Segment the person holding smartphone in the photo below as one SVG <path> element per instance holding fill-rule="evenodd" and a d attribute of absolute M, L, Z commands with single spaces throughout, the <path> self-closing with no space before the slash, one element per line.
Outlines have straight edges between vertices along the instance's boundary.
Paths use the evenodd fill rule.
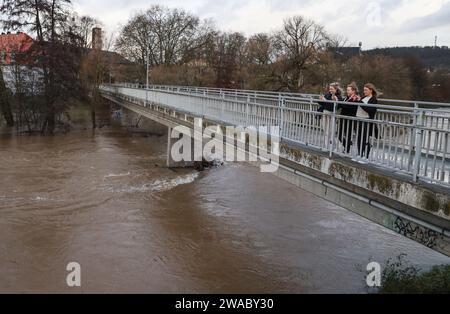
<path fill-rule="evenodd" d="M 322 122 L 322 128 L 324 132 L 324 141 L 325 147 L 323 148 L 327 148 L 331 143 L 331 139 L 333 135 L 331 133 L 331 119 L 334 112 L 334 102 L 338 102 L 343 101 L 342 90 L 339 83 L 333 83 L 329 85 L 328 92 L 323 96 L 320 97 L 321 102 L 319 102 L 320 107 L 317 111 L 324 114 L 319 116 Z"/>

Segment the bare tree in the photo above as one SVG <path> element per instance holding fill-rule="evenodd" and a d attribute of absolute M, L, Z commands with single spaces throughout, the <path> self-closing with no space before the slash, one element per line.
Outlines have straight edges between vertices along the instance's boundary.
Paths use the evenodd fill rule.
<path fill-rule="evenodd" d="M 427 71 L 421 59 L 417 56 L 407 56 L 404 60 L 404 65 L 408 68 L 410 73 L 411 81 L 413 87 L 412 94 L 413 99 L 424 99 L 425 95 L 425 91 L 430 84 L 430 79 L 428 75 Z"/>
<path fill-rule="evenodd" d="M 347 62 L 345 66 L 344 79 L 347 82 L 355 81 L 359 83 L 360 87 L 362 88 L 364 84 L 369 82 L 374 84 L 383 91 L 384 95 L 389 98 L 394 98 L 407 99 L 411 97 L 412 93 L 412 88 L 411 75 L 409 70 L 402 60 L 382 55 L 363 55 L 358 57 L 354 57 Z"/>
<path fill-rule="evenodd" d="M 86 100 L 91 104 L 91 117 L 93 130 L 97 127 L 96 120 L 96 108 L 99 103 L 101 103 L 100 86 L 103 83 L 104 79 L 110 72 L 111 65 L 106 53 L 98 49 L 90 49 L 92 50 L 87 50 L 83 57 L 80 72 L 80 78 L 85 94 L 89 96 Z"/>
<path fill-rule="evenodd" d="M 261 33 L 252 36 L 248 39 L 246 50 L 248 62 L 251 64 L 261 65 L 259 66 L 267 65 L 273 62 L 275 57 L 275 53 L 274 49 L 273 40 L 268 34 Z"/>
<path fill-rule="evenodd" d="M 207 58 L 210 65 L 214 70 L 216 74 L 216 86 L 225 88 L 242 87 L 242 78 L 239 74 L 239 71 L 244 64 L 245 66 L 245 53 L 246 37 L 240 33 L 223 33 L 218 35 L 217 35 L 207 48 L 208 57 Z"/>
<path fill-rule="evenodd" d="M 425 94 L 427 98 L 433 100 L 433 101 L 448 102 L 450 101 L 450 83 L 449 74 L 448 70 L 442 69 L 438 69 L 431 73 L 430 74 L 430 83 L 428 88 Z"/>
<path fill-rule="evenodd" d="M 185 63 L 196 57 L 195 51 L 207 43 L 212 27 L 208 21 L 202 21 L 196 16 L 179 9 L 171 9 L 161 6 L 156 5 L 147 10 L 136 15 L 124 26 L 116 43 L 116 48 L 126 57 L 142 65 L 143 72 L 145 71 L 147 56 L 148 54 L 151 67 L 156 67 L 160 65 L 171 65 Z"/>
<path fill-rule="evenodd" d="M 68 19 L 68 23 L 63 25 L 65 34 L 72 34 L 79 42 L 76 44 L 80 47 L 85 49 L 92 48 L 92 32 L 93 28 L 97 27 L 101 28 L 102 24 L 101 22 L 93 17 L 87 15 L 83 16 L 78 16 L 76 13 L 71 15 Z"/>
<path fill-rule="evenodd" d="M 289 90 L 297 90 L 304 85 L 303 74 L 308 65 L 314 62 L 318 52 L 326 47 L 329 37 L 323 26 L 316 23 L 301 16 L 295 16 L 285 20 L 282 30 L 276 33 L 274 43 L 278 53 L 278 61 L 285 65 L 279 68 L 286 73 L 279 74 L 279 78 L 288 79 L 283 83 Z"/>

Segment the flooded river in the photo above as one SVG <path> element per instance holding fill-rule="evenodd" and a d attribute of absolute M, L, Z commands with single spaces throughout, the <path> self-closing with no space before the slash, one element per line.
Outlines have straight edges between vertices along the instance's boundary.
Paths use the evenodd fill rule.
<path fill-rule="evenodd" d="M 450 262 L 447 258 L 347 211 L 301 190 L 269 174 L 261 174 L 258 169 L 245 164 L 229 164 L 200 173 L 193 170 L 171 170 L 165 168 L 166 138 L 157 136 L 145 137 L 112 127 L 97 131 L 78 131 L 52 137 L 26 136 L 16 137 L 0 136 L 0 292 L 51 292 L 202 293 L 241 293 L 282 292 L 303 293 L 366 292 L 363 268 L 372 260 L 382 263 L 402 253 L 407 253 L 412 264 L 424 267 Z M 78 262 L 82 268 L 82 288 L 71 289 L 66 286 L 66 267 L 69 262 Z"/>

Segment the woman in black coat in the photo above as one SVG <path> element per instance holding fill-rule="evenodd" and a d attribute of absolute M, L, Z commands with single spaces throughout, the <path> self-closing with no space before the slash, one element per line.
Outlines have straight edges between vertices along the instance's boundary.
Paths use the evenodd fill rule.
<path fill-rule="evenodd" d="M 355 126 L 355 132 L 357 133 L 358 149 L 359 156 L 365 158 L 369 158 L 372 146 L 370 142 L 372 137 L 378 138 L 378 126 L 374 123 L 359 121 Z M 374 105 L 378 104 L 378 98 L 379 93 L 374 85 L 369 83 L 364 86 L 364 97 L 361 99 L 361 103 L 368 105 Z M 377 113 L 377 108 L 372 106 L 367 106 L 361 105 L 358 106 L 356 116 L 359 118 L 369 120 L 374 120 Z"/>
<path fill-rule="evenodd" d="M 351 83 L 347 88 L 347 96 L 344 101 L 349 104 L 340 104 L 338 107 L 341 116 L 356 117 L 358 105 L 361 101 L 361 99 L 358 95 L 358 89 L 355 83 Z M 353 145 L 352 140 L 354 125 L 355 124 L 353 120 L 344 118 L 341 118 L 339 122 L 339 129 L 338 136 L 345 149 L 344 152 L 348 154 L 350 153 L 352 145 Z"/>
<path fill-rule="evenodd" d="M 334 105 L 332 101 L 343 101 L 342 91 L 339 84 L 337 83 L 331 83 L 329 87 L 329 91 L 325 95 L 320 98 L 321 102 L 319 102 L 320 108 L 319 106 L 318 112 L 330 114 L 334 113 Z M 323 102 L 325 100 L 331 102 Z"/>

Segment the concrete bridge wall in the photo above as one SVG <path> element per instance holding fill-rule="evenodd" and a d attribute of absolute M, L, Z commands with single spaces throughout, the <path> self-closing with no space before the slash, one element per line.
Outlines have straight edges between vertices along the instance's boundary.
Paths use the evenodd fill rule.
<path fill-rule="evenodd" d="M 450 256 L 450 194 L 447 189 L 437 186 L 418 184 L 398 175 L 370 166 L 356 164 L 340 158 L 330 158 L 316 151 L 294 145 L 282 144 L 282 152 L 281 167 L 277 175 L 301 188 L 354 212 L 364 217 L 435 250 Z"/>

